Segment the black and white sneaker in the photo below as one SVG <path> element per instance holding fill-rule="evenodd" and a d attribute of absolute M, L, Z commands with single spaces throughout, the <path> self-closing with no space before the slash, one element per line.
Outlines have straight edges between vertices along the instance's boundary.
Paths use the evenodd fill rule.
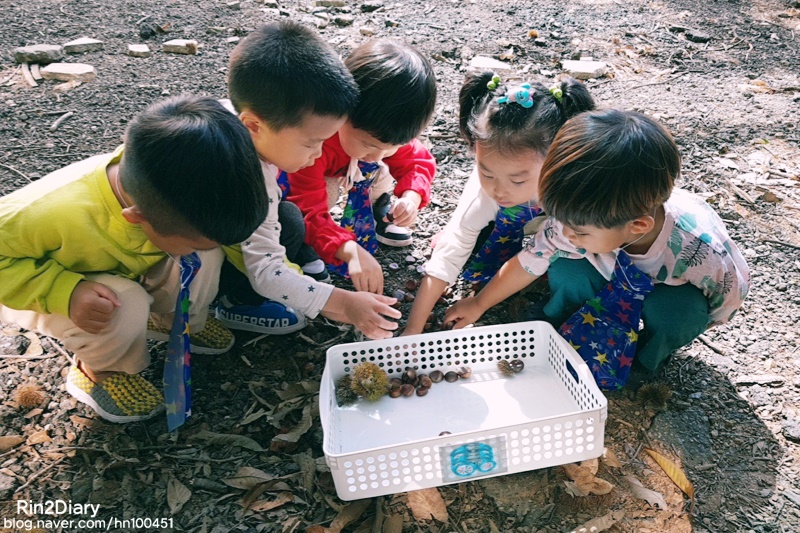
<path fill-rule="evenodd" d="M 394 247 L 404 247 L 410 245 L 413 241 L 412 231 L 407 228 L 395 225 L 390 221 L 388 222 L 383 219 L 392 217 L 388 214 L 391 208 L 391 197 L 389 193 L 383 193 L 376 201 L 373 206 L 373 214 L 376 224 L 376 237 L 379 243 Z"/>
<path fill-rule="evenodd" d="M 324 262 L 320 259 L 315 260 L 301 266 L 304 275 L 306 275 L 322 283 L 331 283 L 331 277 Z"/>

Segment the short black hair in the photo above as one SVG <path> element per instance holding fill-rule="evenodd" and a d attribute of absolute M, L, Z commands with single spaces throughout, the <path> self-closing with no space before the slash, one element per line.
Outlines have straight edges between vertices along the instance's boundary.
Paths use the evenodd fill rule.
<path fill-rule="evenodd" d="M 275 131 L 300 124 L 308 114 L 338 117 L 345 117 L 354 109 L 358 96 L 358 90 L 352 76 L 333 49 L 313 30 L 295 22 L 284 21 L 264 26 L 255 30 L 239 43 L 233 51 L 229 60 L 228 89 L 230 98 L 237 111 L 249 110 L 257 115 Z"/>
<path fill-rule="evenodd" d="M 406 144 L 421 133 L 429 121 L 435 109 L 437 91 L 435 76 L 431 64 L 417 49 L 405 44 L 380 39 L 369 41 L 356 48 L 345 60 L 345 64 L 354 77 L 360 92 L 359 104 L 349 115 L 352 127 L 365 131 L 383 143 L 395 145 Z"/>
<path fill-rule="evenodd" d="M 505 96 L 515 87 L 511 84 L 493 83 L 494 72 L 468 73 L 460 93 L 459 127 L 462 134 L 473 150 L 476 142 L 505 154 L 512 154 L 527 150 L 534 150 L 544 156 L 560 127 L 570 118 L 579 113 L 594 109 L 595 103 L 584 84 L 570 77 L 565 77 L 551 90 L 538 83 L 531 84 L 530 93 L 533 105 L 527 108 L 515 103 L 499 103 L 498 98 Z"/>
<path fill-rule="evenodd" d="M 186 95 L 175 97 L 155 103 L 134 118 L 127 129 L 124 152 L 120 165 L 120 178 L 124 189 L 133 199 L 145 218 L 157 232 L 166 235 L 202 236 L 221 244 L 234 244 L 247 239 L 267 215 L 267 193 L 260 163 L 248 131 L 239 119 L 213 98 Z"/>
<path fill-rule="evenodd" d="M 580 114 L 568 121 L 559 131 L 548 152 L 542 167 L 539 188 L 540 204 L 549 215 L 566 224 L 577 226 L 590 225 L 603 228 L 615 228 L 645 215 L 649 215 L 669 198 L 680 173 L 681 159 L 679 149 L 669 132 L 656 121 L 640 113 L 611 109 Z"/>

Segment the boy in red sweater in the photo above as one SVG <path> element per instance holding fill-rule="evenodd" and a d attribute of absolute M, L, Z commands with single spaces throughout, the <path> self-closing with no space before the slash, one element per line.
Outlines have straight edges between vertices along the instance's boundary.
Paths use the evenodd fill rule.
<path fill-rule="evenodd" d="M 288 175 L 287 199 L 299 207 L 305 218 L 307 242 L 334 272 L 350 277 L 356 289 L 381 294 L 383 290 L 383 271 L 374 256 L 378 242 L 391 246 L 407 246 L 413 241 L 408 227 L 414 223 L 419 209 L 428 203 L 436 165 L 433 157 L 415 137 L 425 128 L 434 111 L 436 95 L 435 75 L 429 62 L 415 49 L 407 45 L 384 40 L 374 40 L 357 47 L 345 62 L 360 89 L 359 103 L 339 132 L 324 143 L 321 156 L 310 166 Z M 347 203 L 339 226 L 328 211 L 339 200 L 340 188 L 347 192 Z M 391 193 L 393 184 L 396 199 L 392 202 Z"/>

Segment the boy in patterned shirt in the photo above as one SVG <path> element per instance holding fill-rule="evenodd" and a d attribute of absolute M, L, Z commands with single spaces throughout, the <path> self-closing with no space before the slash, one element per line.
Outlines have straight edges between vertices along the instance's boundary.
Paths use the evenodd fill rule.
<path fill-rule="evenodd" d="M 568 121 L 555 138 L 543 165 L 539 187 L 540 204 L 551 217 L 523 251 L 505 265 L 478 296 L 457 302 L 446 314 L 446 321 L 456 321 L 456 329 L 475 322 L 485 311 L 547 273 L 552 295 L 543 312 L 550 321 L 560 324 L 609 282 L 621 250 L 626 252 L 635 266 L 652 280 L 656 288 L 644 298 L 637 361 L 646 373 L 655 374 L 673 351 L 687 344 L 708 328 L 729 321 L 740 307 L 748 291 L 749 269 L 736 244 L 731 240 L 721 219 L 701 198 L 673 186 L 680 172 L 680 152 L 670 134 L 660 125 L 643 114 L 604 109 L 581 114 Z"/>

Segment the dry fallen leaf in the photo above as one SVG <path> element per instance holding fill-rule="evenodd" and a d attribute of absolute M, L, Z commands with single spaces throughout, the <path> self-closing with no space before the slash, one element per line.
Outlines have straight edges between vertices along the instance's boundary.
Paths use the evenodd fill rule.
<path fill-rule="evenodd" d="M 605 448 L 603 456 L 602 456 L 604 464 L 609 467 L 616 468 L 621 468 L 622 466 L 618 459 L 612 450 L 608 448 Z"/>
<path fill-rule="evenodd" d="M 658 507 L 663 510 L 667 508 L 667 505 L 663 495 L 655 491 L 645 488 L 638 479 L 630 475 L 624 476 L 624 477 L 630 486 L 632 494 L 636 497 L 644 500 L 654 507 Z"/>
<path fill-rule="evenodd" d="M 685 493 L 694 501 L 694 489 L 692 484 L 678 465 L 663 455 L 650 448 L 643 448 L 646 453 L 648 453 L 665 472 L 672 481 Z"/>
<path fill-rule="evenodd" d="M 18 435 L 0 436 L 0 452 L 4 452 L 8 450 L 17 446 L 25 441 L 24 437 Z"/>
<path fill-rule="evenodd" d="M 598 459 L 594 459 L 584 461 L 579 465 L 574 463 L 562 465 L 566 473 L 575 483 L 565 482 L 568 493 L 574 496 L 585 496 L 591 494 L 602 495 L 610 493 L 614 486 L 609 482 L 600 478 L 595 477 L 598 470 Z"/>
<path fill-rule="evenodd" d="M 184 505 L 191 497 L 191 491 L 177 479 L 171 476 L 167 484 L 167 500 L 171 514 L 175 515 L 181 510 Z"/>
<path fill-rule="evenodd" d="M 191 441 L 203 441 L 210 445 L 231 446 L 236 446 L 258 452 L 265 451 L 256 441 L 249 437 L 241 435 L 216 433 L 205 430 L 201 430 L 194 434 L 188 439 Z"/>
<path fill-rule="evenodd" d="M 448 522 L 448 514 L 446 505 L 442 497 L 437 488 L 429 488 L 420 490 L 408 492 L 408 506 L 411 510 L 413 515 L 416 520 L 421 521 L 429 520 L 432 518 L 444 523 Z"/>
<path fill-rule="evenodd" d="M 261 483 L 273 480 L 276 477 L 263 471 L 252 467 L 241 467 L 233 477 L 222 480 L 225 484 L 234 488 L 249 490 Z"/>
<path fill-rule="evenodd" d="M 590 520 L 572 531 L 571 533 L 599 533 L 608 530 L 624 517 L 624 511 L 612 511 L 601 517 Z"/>
<path fill-rule="evenodd" d="M 358 519 L 371 504 L 373 499 L 365 499 L 352 502 L 344 506 L 339 512 L 328 528 L 320 525 L 315 525 L 308 528 L 305 533 L 339 533 L 349 524 Z"/>
<path fill-rule="evenodd" d="M 277 494 L 276 499 L 271 501 L 267 500 L 259 500 L 253 503 L 249 510 L 256 512 L 262 512 L 271 510 L 293 501 L 294 497 L 291 492 L 281 492 Z"/>
<path fill-rule="evenodd" d="M 402 515 L 396 514 L 387 516 L 384 520 L 383 527 L 383 533 L 402 533 L 403 525 L 403 519 Z"/>
<path fill-rule="evenodd" d="M 30 435 L 27 440 L 27 444 L 31 445 L 44 443 L 49 442 L 52 440 L 49 436 L 46 430 L 41 430 Z"/>

